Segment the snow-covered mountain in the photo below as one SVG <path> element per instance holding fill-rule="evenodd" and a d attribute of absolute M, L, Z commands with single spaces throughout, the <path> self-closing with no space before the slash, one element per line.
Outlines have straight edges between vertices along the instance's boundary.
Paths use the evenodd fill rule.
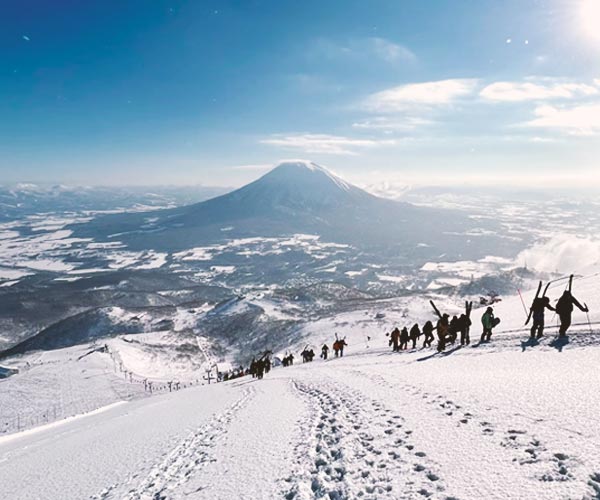
<path fill-rule="evenodd" d="M 151 248 L 156 250 L 171 251 L 203 245 L 228 238 L 269 237 L 302 233 L 319 235 L 329 241 L 348 243 L 364 248 L 386 248 L 413 253 L 416 246 L 450 254 L 486 253 L 478 244 L 467 242 L 464 235 L 470 231 L 485 231 L 490 234 L 499 227 L 491 220 L 471 220 L 464 212 L 421 207 L 377 197 L 343 180 L 319 165 L 306 161 L 283 162 L 257 180 L 235 191 L 201 203 L 179 208 L 143 214 L 118 214 L 99 218 L 87 224 L 74 226 L 75 236 L 99 238 L 116 238 L 132 249 Z M 510 241 L 490 236 L 485 243 L 489 250 L 510 247 Z"/>

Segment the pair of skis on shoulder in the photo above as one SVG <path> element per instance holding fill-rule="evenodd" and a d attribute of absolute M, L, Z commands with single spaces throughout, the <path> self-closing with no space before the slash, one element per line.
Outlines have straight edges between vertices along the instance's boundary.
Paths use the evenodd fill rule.
<path fill-rule="evenodd" d="M 473 306 L 473 302 L 465 301 L 465 315 L 469 318 L 470 318 Z M 430 303 L 435 313 L 439 319 L 442 319 L 442 315 L 439 310 L 436 306 L 432 299 L 431 301 L 430 299 Z"/>
<path fill-rule="evenodd" d="M 528 325 L 531 320 L 533 313 L 533 305 L 538 298 L 540 298 L 540 294 L 543 286 L 543 281 L 540 281 L 538 287 L 535 298 L 530 309 L 525 325 Z M 543 293 L 542 298 L 546 297 L 549 288 L 551 284 L 555 283 L 566 278 L 560 278 L 555 280 L 549 281 L 544 289 Z M 568 291 L 571 292 L 574 278 L 574 275 L 570 275 L 569 278 Z"/>

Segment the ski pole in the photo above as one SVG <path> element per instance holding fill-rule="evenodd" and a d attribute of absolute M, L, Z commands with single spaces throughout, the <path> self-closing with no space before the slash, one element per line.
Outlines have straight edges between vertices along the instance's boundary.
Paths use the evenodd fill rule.
<path fill-rule="evenodd" d="M 518 291 L 524 310 L 526 318 L 528 315 L 527 309 L 520 289 L 518 289 Z"/>
<path fill-rule="evenodd" d="M 593 334 L 593 331 L 591 322 L 589 314 L 589 311 L 586 311 L 587 321 L 588 319 L 588 324 L 590 329 L 590 333 Z M 587 304 L 585 304 L 586 308 L 587 310 Z"/>

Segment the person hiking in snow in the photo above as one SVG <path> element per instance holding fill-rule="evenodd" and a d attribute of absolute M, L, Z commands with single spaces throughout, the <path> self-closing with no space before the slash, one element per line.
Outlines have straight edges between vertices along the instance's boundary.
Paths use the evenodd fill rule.
<path fill-rule="evenodd" d="M 570 290 L 566 290 L 562 296 L 558 301 L 556 307 L 556 311 L 560 319 L 559 337 L 565 337 L 572 323 L 572 315 L 575 305 L 583 312 L 588 313 L 589 309 L 584 303 L 583 307 L 578 300 L 573 296 Z"/>
<path fill-rule="evenodd" d="M 455 315 L 450 322 L 448 330 L 448 342 L 452 344 L 454 344 L 456 341 L 458 335 L 459 329 L 459 320 L 457 316 Z"/>
<path fill-rule="evenodd" d="M 409 334 L 408 330 L 405 326 L 401 331 L 400 336 L 400 350 L 404 350 L 408 349 Z"/>
<path fill-rule="evenodd" d="M 284 357 L 282 361 L 282 365 L 285 367 L 289 367 L 289 366 L 293 365 L 293 361 L 294 357 L 293 354 L 290 353 L 290 354 Z"/>
<path fill-rule="evenodd" d="M 470 318 L 466 314 L 462 314 L 458 320 L 458 330 L 460 333 L 460 340 L 461 346 L 468 345 L 470 344 L 470 329 L 472 322 Z"/>
<path fill-rule="evenodd" d="M 343 357 L 344 349 L 344 347 L 348 345 L 346 344 L 345 337 L 342 339 L 338 339 L 334 342 L 333 346 L 335 357 Z"/>
<path fill-rule="evenodd" d="M 256 363 L 256 376 L 259 380 L 263 379 L 264 371 L 264 366 L 265 368 L 264 361 L 262 360 L 258 360 Z"/>
<path fill-rule="evenodd" d="M 264 370 L 267 375 L 270 371 L 271 367 L 271 361 L 269 357 L 267 356 L 264 360 Z"/>
<path fill-rule="evenodd" d="M 303 358 L 303 363 L 306 363 L 311 361 L 310 356 L 310 352 L 307 347 L 301 352 L 302 360 Z"/>
<path fill-rule="evenodd" d="M 492 307 L 488 307 L 486 311 L 483 315 L 481 319 L 483 327 L 483 332 L 481 336 L 481 342 L 490 341 L 492 333 L 494 328 L 499 324 L 500 320 L 494 316 L 494 312 Z"/>
<path fill-rule="evenodd" d="M 256 378 L 257 370 L 257 363 L 255 358 L 253 358 L 250 364 L 250 366 L 249 371 L 253 378 Z"/>
<path fill-rule="evenodd" d="M 393 348 L 393 352 L 398 352 L 400 349 L 400 332 L 398 328 L 397 327 L 391 332 L 390 337 L 389 345 L 394 347 Z"/>
<path fill-rule="evenodd" d="M 423 348 L 430 347 L 431 347 L 431 344 L 434 339 L 433 331 L 434 329 L 433 324 L 431 321 L 427 321 L 423 327 L 423 328 L 422 332 L 425 338 L 424 339 Z"/>
<path fill-rule="evenodd" d="M 438 341 L 437 351 L 441 352 L 445 350 L 446 343 L 449 327 L 449 316 L 446 312 L 438 321 L 436 326 Z"/>
<path fill-rule="evenodd" d="M 411 329 L 409 333 L 410 338 L 412 342 L 412 349 L 416 349 L 417 339 L 421 336 L 421 332 L 418 324 L 415 323 Z"/>
<path fill-rule="evenodd" d="M 556 309 L 551 306 L 549 297 L 536 297 L 530 309 L 532 314 L 533 324 L 530 333 L 530 338 L 533 339 L 543 337 L 545 326 L 545 310 L 556 311 Z"/>
<path fill-rule="evenodd" d="M 328 356 L 329 348 L 327 344 L 325 344 L 322 346 L 321 353 L 321 357 L 323 360 L 327 360 L 328 358 Z"/>

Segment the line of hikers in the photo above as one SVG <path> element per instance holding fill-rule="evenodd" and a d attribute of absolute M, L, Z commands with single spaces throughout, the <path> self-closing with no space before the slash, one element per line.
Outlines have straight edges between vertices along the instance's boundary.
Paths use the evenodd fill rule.
<path fill-rule="evenodd" d="M 336 340 L 333 342 L 332 347 L 335 357 L 343 357 L 344 353 L 344 349 L 347 345 L 345 338 L 339 339 L 336 333 Z M 307 345 L 300 354 L 304 363 L 308 363 L 313 361 L 316 355 L 313 348 Z M 285 367 L 292 366 L 294 358 L 293 354 L 289 352 L 282 360 L 282 366 Z M 320 358 L 324 360 L 328 360 L 330 348 L 325 342 L 321 348 Z"/>
<path fill-rule="evenodd" d="M 418 340 L 423 336 L 423 349 L 430 347 L 435 339 L 434 330 L 437 334 L 437 352 L 443 352 L 448 344 L 455 344 L 460 333 L 460 346 L 469 345 L 471 341 L 470 332 L 472 323 L 471 318 L 471 309 L 472 305 L 468 302 L 465 314 L 450 318 L 450 314 L 440 314 L 434 306 L 439 318 L 435 326 L 428 320 L 420 330 L 418 322 L 414 324 L 410 330 L 405 327 L 401 330 L 395 328 L 389 335 L 389 344 L 395 353 L 408 349 L 409 342 L 412 342 L 412 348 L 416 350 Z M 488 307 L 482 317 L 483 332 L 481 336 L 481 342 L 488 342 L 491 338 L 493 329 L 498 325 L 499 321 L 494 315 L 493 307 Z"/>
<path fill-rule="evenodd" d="M 390 334 L 389 346 L 396 352 L 409 349 L 409 343 L 412 343 L 412 349 L 416 349 L 418 340 L 424 335 L 423 348 L 430 347 L 435 339 L 434 330 L 437 334 L 437 347 L 438 353 L 444 351 L 447 345 L 456 343 L 460 333 L 460 346 L 470 345 L 471 314 L 473 302 L 465 302 L 465 312 L 459 316 L 455 315 L 451 320 L 449 314 L 442 314 L 431 300 L 430 302 L 438 319 L 435 328 L 431 321 L 427 321 L 421 330 L 418 324 L 414 324 L 410 330 L 406 327 L 401 330 L 395 328 Z M 551 301 L 546 295 L 549 287 L 553 282 L 548 283 L 541 298 L 540 293 L 543 285 L 541 281 L 530 309 L 526 324 L 533 318 L 533 324 L 530 331 L 530 339 L 538 339 L 542 337 L 545 329 L 545 309 L 555 312 L 558 316 L 560 324 L 559 329 L 559 338 L 565 338 L 572 323 L 572 316 L 575 307 L 586 313 L 590 312 L 586 303 L 582 304 L 572 295 L 573 274 L 569 278 L 569 284 L 557 302 L 555 307 L 551 306 Z M 500 324 L 500 318 L 495 317 L 493 307 L 488 307 L 481 318 L 482 328 L 483 328 L 479 343 L 490 342 L 494 328 Z"/>
<path fill-rule="evenodd" d="M 257 361 L 254 357 L 251 362 L 248 372 L 252 375 L 253 378 L 262 379 L 265 373 L 269 374 L 272 364 L 270 358 L 270 352 L 263 354 Z"/>
<path fill-rule="evenodd" d="M 470 345 L 470 330 L 472 323 L 470 317 L 466 314 L 454 316 L 451 320 L 449 314 L 441 314 L 435 326 L 432 321 L 427 321 L 423 326 L 422 331 L 418 324 L 414 324 L 410 330 L 406 327 L 401 330 L 395 328 L 390 334 L 389 346 L 392 346 L 394 352 L 398 352 L 409 349 L 409 343 L 412 343 L 412 349 L 416 349 L 418 340 L 423 337 L 423 341 L 422 348 L 426 348 L 431 347 L 435 338 L 434 331 L 437 335 L 437 351 L 443 352 L 448 344 L 455 344 L 460 334 L 460 346 Z M 491 337 L 493 328 L 498 324 L 493 315 L 493 308 L 489 307 L 486 311 L 482 318 L 484 329 L 481 338 L 481 342 L 489 341 Z"/>
<path fill-rule="evenodd" d="M 432 347 L 432 342 L 437 338 L 437 352 L 443 352 L 449 344 L 454 344 L 460 339 L 460 346 L 466 346 L 471 343 L 470 331 L 473 324 L 471 318 L 473 303 L 466 301 L 465 306 L 465 312 L 460 315 L 454 315 L 451 319 L 449 314 L 440 312 L 434 303 L 429 301 L 438 319 L 435 325 L 432 321 L 427 321 L 421 329 L 417 322 L 409 329 L 405 327 L 401 329 L 395 328 L 389 335 L 389 346 L 396 352 L 408 350 L 410 344 L 412 349 L 416 349 L 419 341 L 423 337 L 422 348 Z M 554 308 L 546 294 L 552 282 L 548 283 L 542 296 L 540 296 L 543 284 L 540 282 L 536 295 L 529 310 L 526 326 L 533 318 L 533 324 L 530 331 L 530 339 L 538 339 L 542 337 L 545 329 L 545 310 L 554 311 L 560 319 L 559 337 L 565 337 L 572 323 L 572 315 L 575 307 L 586 313 L 590 312 L 586 303 L 582 304 L 572 295 L 573 276 L 570 276 L 568 286 Z M 493 307 L 488 306 L 481 318 L 482 332 L 480 338 L 480 343 L 489 342 L 496 327 L 500 324 L 501 320 L 495 316 Z M 260 380 L 271 368 L 270 351 L 267 351 L 261 358 L 252 360 L 249 369 L 245 372 Z M 336 358 L 344 356 L 344 348 L 348 345 L 345 337 L 341 339 L 336 335 L 336 339 L 332 346 Z M 304 363 L 308 363 L 313 361 L 315 357 L 314 349 L 307 345 L 300 354 Z M 284 367 L 292 366 L 294 361 L 294 355 L 289 353 L 281 360 Z M 330 348 L 325 342 L 321 348 L 320 359 L 327 360 L 329 356 Z"/>
<path fill-rule="evenodd" d="M 432 321 L 427 321 L 421 330 L 418 324 L 414 324 L 410 330 L 406 326 L 401 330 L 395 328 L 389 335 L 389 344 L 395 353 L 407 349 L 411 341 L 413 349 L 417 348 L 417 342 L 423 336 L 423 348 L 431 347 L 435 339 L 434 330 L 437 335 L 437 352 L 443 352 L 448 344 L 455 344 L 460 334 L 460 346 L 470 345 L 470 337 L 472 302 L 465 302 L 465 313 L 451 317 L 446 313 L 442 314 L 431 300 L 430 302 L 438 319 L 435 327 Z M 485 342 L 491 339 L 493 328 L 499 324 L 499 320 L 494 317 L 493 307 L 488 307 L 482 317 L 483 332 L 481 336 L 481 342 Z"/>

